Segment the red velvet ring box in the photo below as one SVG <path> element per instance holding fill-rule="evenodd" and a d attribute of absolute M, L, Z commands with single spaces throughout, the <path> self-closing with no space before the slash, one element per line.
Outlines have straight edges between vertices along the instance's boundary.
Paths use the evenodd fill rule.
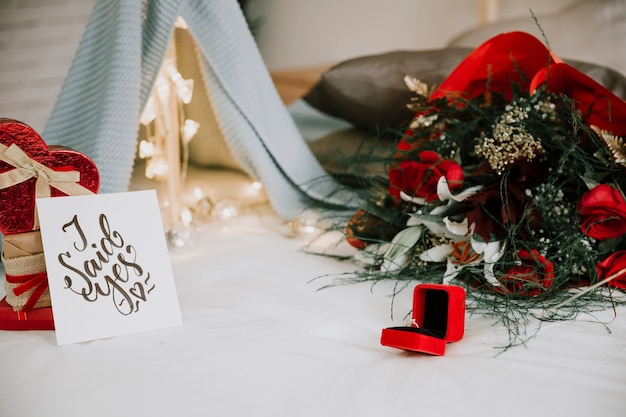
<path fill-rule="evenodd" d="M 412 321 L 415 324 L 411 326 L 384 328 L 380 339 L 382 345 L 410 351 L 425 353 L 440 356 L 445 354 L 446 343 L 459 341 L 463 336 L 465 320 L 465 290 L 460 286 L 437 284 L 418 284 L 414 290 Z"/>

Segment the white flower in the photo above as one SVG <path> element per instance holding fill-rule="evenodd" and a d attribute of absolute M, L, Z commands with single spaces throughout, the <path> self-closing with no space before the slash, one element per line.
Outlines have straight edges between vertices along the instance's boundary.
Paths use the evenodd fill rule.
<path fill-rule="evenodd" d="M 469 230 L 468 225 L 468 221 L 466 217 L 464 218 L 462 222 L 457 222 L 452 220 L 448 217 L 444 217 L 443 220 L 447 230 L 453 234 L 459 236 L 466 236 Z"/>
<path fill-rule="evenodd" d="M 440 201 L 449 203 L 448 205 L 464 201 L 467 198 L 484 187 L 481 185 L 470 187 L 457 194 L 453 194 L 449 188 L 447 180 L 445 176 L 441 176 L 438 181 L 437 186 L 437 194 Z M 404 191 L 400 191 L 400 196 L 402 200 L 423 206 L 427 204 L 426 198 L 418 197 L 408 195 Z"/>
<path fill-rule="evenodd" d="M 448 203 L 434 207 L 426 214 L 421 211 L 415 213 L 411 213 L 406 226 L 424 225 L 435 235 L 452 239 L 457 239 L 468 234 L 469 230 L 466 217 L 460 222 L 452 219 L 447 216 L 442 216 L 453 205 L 463 201 L 480 190 L 482 186 L 471 187 L 455 195 L 450 190 L 445 175 L 438 180 L 437 191 L 440 201 Z M 404 195 L 403 199 L 417 203 L 422 199 L 414 198 Z"/>
<path fill-rule="evenodd" d="M 486 280 L 493 286 L 498 286 L 500 285 L 493 272 L 493 265 L 502 257 L 506 245 L 504 241 L 493 241 L 488 243 L 480 242 L 473 238 L 456 241 L 452 240 L 448 243 L 433 247 L 421 253 L 419 257 L 422 260 L 428 262 L 447 262 L 446 269 L 443 279 L 443 284 L 449 284 L 465 267 L 484 263 L 484 275 Z"/>
<path fill-rule="evenodd" d="M 477 253 L 482 254 L 484 264 L 484 270 L 485 278 L 493 287 L 501 285 L 493 272 L 493 268 L 496 262 L 503 256 L 506 245 L 506 241 L 492 241 L 488 243 L 482 241 L 478 241 L 472 238 L 471 243 L 473 248 Z"/>
<path fill-rule="evenodd" d="M 447 180 L 444 175 L 439 178 L 437 186 L 437 193 L 440 201 L 445 202 L 449 204 L 453 202 L 461 202 L 463 201 L 483 188 L 483 186 L 481 185 L 470 187 L 464 190 L 457 194 L 453 194 L 449 188 Z"/>
<path fill-rule="evenodd" d="M 423 206 L 427 203 L 426 199 L 422 197 L 413 197 L 407 194 L 403 191 L 400 191 L 400 195 L 401 199 L 405 201 L 414 203 L 415 204 Z"/>

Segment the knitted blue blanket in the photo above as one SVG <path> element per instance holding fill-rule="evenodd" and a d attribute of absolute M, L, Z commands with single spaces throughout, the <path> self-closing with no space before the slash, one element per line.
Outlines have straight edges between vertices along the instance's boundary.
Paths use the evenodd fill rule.
<path fill-rule="evenodd" d="M 98 0 L 93 11 L 67 77 L 42 136 L 48 144 L 66 146 L 82 152 L 94 160 L 101 173 L 101 193 L 126 191 L 129 185 L 136 153 L 139 117 L 146 103 L 169 44 L 177 17 L 182 15 L 202 53 L 206 83 L 220 128 L 235 159 L 249 175 L 263 182 L 270 202 L 278 214 L 287 219 L 293 218 L 305 208 L 319 204 L 340 208 L 356 207 L 355 197 L 339 187 L 323 170 L 306 144 L 279 98 L 240 8 L 236 0 L 160 0 L 140 1 Z"/>

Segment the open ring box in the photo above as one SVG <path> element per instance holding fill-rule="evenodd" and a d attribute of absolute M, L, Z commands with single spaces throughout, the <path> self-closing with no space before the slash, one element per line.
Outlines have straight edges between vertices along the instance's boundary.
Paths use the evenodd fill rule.
<path fill-rule="evenodd" d="M 412 320 L 412 326 L 394 327 L 382 329 L 381 341 L 382 345 L 406 350 L 440 356 L 445 354 L 446 343 L 455 342 L 461 339 L 464 333 L 465 313 L 465 290 L 459 286 L 439 284 L 418 284 L 414 290 Z"/>

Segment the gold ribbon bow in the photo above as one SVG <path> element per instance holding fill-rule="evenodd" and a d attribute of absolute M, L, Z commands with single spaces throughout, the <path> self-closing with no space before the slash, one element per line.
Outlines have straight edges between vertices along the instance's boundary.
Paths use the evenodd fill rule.
<path fill-rule="evenodd" d="M 0 189 L 5 189 L 23 182 L 31 178 L 36 178 L 36 188 L 35 192 L 36 198 L 45 198 L 51 196 L 51 186 L 68 195 L 88 195 L 94 193 L 79 184 L 80 178 L 80 172 L 76 171 L 56 171 L 30 158 L 20 147 L 15 144 L 8 146 L 0 144 L 0 160 L 5 162 L 16 168 L 0 174 Z M 33 230 L 38 229 L 38 218 L 35 211 Z"/>

